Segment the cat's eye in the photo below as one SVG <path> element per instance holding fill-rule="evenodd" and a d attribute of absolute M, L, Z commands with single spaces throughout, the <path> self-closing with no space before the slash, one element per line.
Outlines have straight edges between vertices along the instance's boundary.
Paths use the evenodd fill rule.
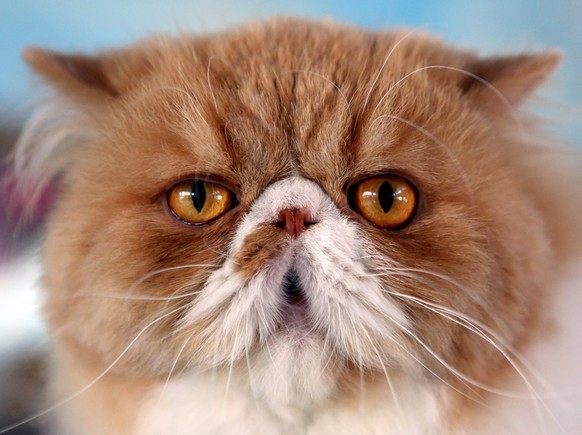
<path fill-rule="evenodd" d="M 417 195 L 416 190 L 412 184 L 404 178 L 396 175 L 380 175 L 363 180 L 351 187 L 349 193 L 350 206 L 373 224 L 384 229 L 398 229 L 410 222 L 417 208 Z"/>
<path fill-rule="evenodd" d="M 168 191 L 167 202 L 172 213 L 180 220 L 189 224 L 198 225 L 207 223 L 217 218 L 232 208 L 236 202 L 235 194 L 221 184 L 216 183 L 199 179 L 183 180 L 174 186 Z"/>

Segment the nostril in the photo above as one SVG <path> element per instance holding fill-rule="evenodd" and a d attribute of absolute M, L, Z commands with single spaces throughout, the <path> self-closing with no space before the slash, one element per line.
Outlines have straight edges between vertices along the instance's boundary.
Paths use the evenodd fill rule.
<path fill-rule="evenodd" d="M 277 223 L 278 226 L 285 229 L 288 233 L 294 237 L 298 237 L 300 235 L 310 226 L 316 223 L 312 218 L 308 209 L 304 208 L 286 208 L 279 211 Z"/>
<path fill-rule="evenodd" d="M 288 220 L 287 214 L 287 210 L 286 209 L 284 210 L 279 211 L 277 222 L 277 225 L 281 228 L 285 228 L 287 220 Z"/>

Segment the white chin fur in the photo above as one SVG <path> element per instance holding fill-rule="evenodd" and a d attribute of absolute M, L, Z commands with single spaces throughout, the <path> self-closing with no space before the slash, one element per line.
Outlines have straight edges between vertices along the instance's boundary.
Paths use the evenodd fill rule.
<path fill-rule="evenodd" d="M 331 392 L 333 383 L 329 378 L 329 351 L 342 361 L 349 360 L 361 367 L 385 370 L 387 366 L 398 363 L 401 347 L 396 344 L 399 336 L 398 325 L 409 327 L 409 322 L 397 304 L 386 295 L 369 259 L 371 251 L 362 239 L 355 224 L 343 216 L 333 202 L 317 184 L 299 177 L 291 177 L 270 185 L 256 201 L 235 232 L 228 257 L 222 268 L 213 273 L 183 320 L 181 327 L 188 328 L 212 314 L 215 319 L 206 329 L 205 344 L 195 359 L 200 368 L 235 365 L 246 359 L 253 370 L 260 396 L 269 401 L 290 403 L 299 398 L 305 403 L 321 400 Z M 244 279 L 233 259 L 244 246 L 246 238 L 265 224 L 275 224 L 282 208 L 307 208 L 315 223 L 297 238 L 289 237 L 289 243 L 275 260 L 264 265 L 259 273 L 250 279 Z M 297 331 L 285 332 L 279 326 L 281 305 L 284 299 L 282 284 L 285 273 L 291 268 L 295 268 L 307 301 L 309 326 Z"/>

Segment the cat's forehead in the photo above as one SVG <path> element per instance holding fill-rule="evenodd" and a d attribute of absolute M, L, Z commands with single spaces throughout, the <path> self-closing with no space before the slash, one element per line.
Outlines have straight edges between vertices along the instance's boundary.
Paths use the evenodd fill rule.
<path fill-rule="evenodd" d="M 127 95 L 121 110 L 130 122 L 118 125 L 124 135 L 135 138 L 145 149 L 154 149 L 156 155 L 172 169 L 174 177 L 196 173 L 216 174 L 232 182 L 255 185 L 257 191 L 273 180 L 298 172 L 336 191 L 351 178 L 370 172 L 380 172 L 396 168 L 405 170 L 412 161 L 417 170 L 427 156 L 419 146 L 427 142 L 426 135 L 414 127 L 417 122 L 436 132 L 440 123 L 430 126 L 431 119 L 439 119 L 439 111 L 455 117 L 455 108 L 435 103 L 443 91 L 427 83 L 422 71 L 406 76 L 428 63 L 443 62 L 454 63 L 454 57 L 437 43 L 407 32 L 379 34 L 331 27 L 307 28 L 301 31 L 284 26 L 258 27 L 254 32 L 232 33 L 213 37 L 158 41 L 145 46 L 142 56 L 148 57 L 151 73 L 137 79 L 133 91 Z M 444 79 L 441 87 L 454 89 Z"/>

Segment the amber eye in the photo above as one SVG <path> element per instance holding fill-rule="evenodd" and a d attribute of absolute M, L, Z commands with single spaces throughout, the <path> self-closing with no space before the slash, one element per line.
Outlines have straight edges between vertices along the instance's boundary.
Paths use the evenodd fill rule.
<path fill-rule="evenodd" d="M 204 224 L 220 216 L 232 208 L 236 202 L 234 194 L 223 185 L 198 179 L 184 180 L 175 185 L 169 190 L 167 198 L 168 205 L 175 216 L 182 221 L 191 224 Z"/>
<path fill-rule="evenodd" d="M 417 204 L 417 196 L 416 191 L 412 184 L 402 177 L 394 175 L 382 175 L 366 179 L 358 183 L 350 189 L 350 204 L 352 208 L 378 227 L 386 229 L 399 229 L 408 223 L 414 215 Z"/>

